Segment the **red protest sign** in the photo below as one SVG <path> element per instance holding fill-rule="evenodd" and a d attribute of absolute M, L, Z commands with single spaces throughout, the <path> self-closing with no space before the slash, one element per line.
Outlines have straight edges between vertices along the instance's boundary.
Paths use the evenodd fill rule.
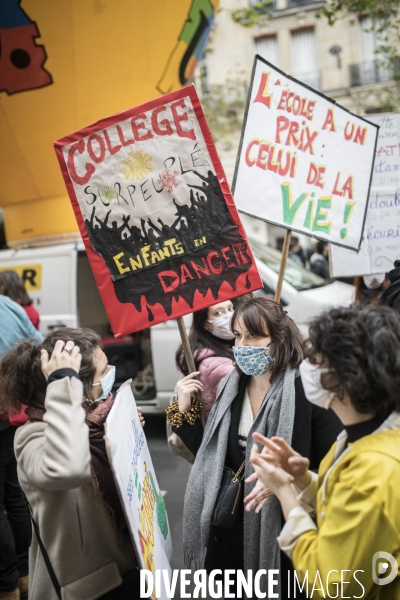
<path fill-rule="evenodd" d="M 262 284 L 194 86 L 190 86 L 97 122 L 55 142 L 56 152 L 93 272 L 114 333 L 118 337 L 197 310 L 260 288 Z"/>

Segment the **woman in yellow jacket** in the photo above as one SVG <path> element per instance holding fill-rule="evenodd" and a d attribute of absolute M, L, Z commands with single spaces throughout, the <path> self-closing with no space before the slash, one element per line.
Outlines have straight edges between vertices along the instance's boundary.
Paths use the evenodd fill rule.
<path fill-rule="evenodd" d="M 361 308 L 351 307 L 334 309 L 316 318 L 310 326 L 310 335 L 306 347 L 306 360 L 299 366 L 306 397 L 313 403 L 334 410 L 344 425 L 344 430 L 321 464 L 318 476 L 308 470 L 308 461 L 294 452 L 281 438 L 268 439 L 258 434 L 252 434 L 263 450 L 254 444 L 251 460 L 257 476 L 279 498 L 286 521 L 278 541 L 281 548 L 294 562 L 295 578 L 290 582 L 291 598 L 302 586 L 311 598 L 362 598 L 366 600 L 400 600 L 400 415 L 400 315 L 387 307 Z M 317 525 L 311 517 L 315 516 Z"/>

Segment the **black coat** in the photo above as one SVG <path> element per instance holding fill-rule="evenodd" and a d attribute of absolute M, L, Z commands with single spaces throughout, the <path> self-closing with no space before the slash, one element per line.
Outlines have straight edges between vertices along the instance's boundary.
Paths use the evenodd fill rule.
<path fill-rule="evenodd" d="M 291 445 L 296 452 L 310 460 L 310 469 L 317 470 L 322 459 L 327 453 L 344 427 L 333 411 L 323 409 L 312 404 L 306 400 L 300 376 L 295 379 L 295 412 Z M 214 569 L 224 570 L 228 569 L 243 570 L 243 518 L 237 529 L 228 529 L 211 526 L 207 547 L 205 566 L 208 572 Z M 244 455 L 238 443 L 238 432 L 244 396 L 249 377 L 243 374 L 240 379 L 238 393 L 231 406 L 231 420 L 225 464 L 235 470 L 239 468 L 244 459 Z M 181 427 L 172 428 L 194 455 L 198 452 L 202 441 L 203 431 L 200 419 L 192 426 L 185 421 Z M 281 580 L 282 600 L 286 598 L 287 572 L 291 567 L 291 561 L 281 552 Z M 297 590 L 297 598 L 306 598 Z"/>
<path fill-rule="evenodd" d="M 378 302 L 379 305 L 383 305 L 391 307 L 398 312 L 400 312 L 400 261 L 396 260 L 394 263 L 394 268 L 388 274 L 388 278 L 390 283 L 380 296 Z"/>
<path fill-rule="evenodd" d="M 330 279 L 330 272 L 329 263 L 327 259 L 321 255 L 321 257 L 316 259 L 310 263 L 310 269 L 312 273 L 321 277 L 326 280 Z"/>

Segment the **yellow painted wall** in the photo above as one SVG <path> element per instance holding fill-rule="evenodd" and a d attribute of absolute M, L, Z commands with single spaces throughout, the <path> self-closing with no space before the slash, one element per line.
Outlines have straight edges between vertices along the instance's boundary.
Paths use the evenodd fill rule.
<path fill-rule="evenodd" d="M 7 243 L 12 246 L 49 240 L 77 236 L 77 227 L 53 148 L 53 141 L 111 114 L 124 110 L 182 86 L 179 76 L 180 65 L 190 42 L 203 27 L 199 44 L 203 44 L 207 33 L 204 18 L 210 24 L 219 0 L 64 0 L 60 2 L 45 0 L 22 0 L 21 7 L 38 28 L 40 36 L 35 42 L 44 46 L 47 57 L 44 67 L 51 75 L 53 82 L 45 87 L 10 94 L 0 90 L 0 205 L 4 210 Z M 188 83 L 195 61 L 190 58 L 185 74 Z"/>

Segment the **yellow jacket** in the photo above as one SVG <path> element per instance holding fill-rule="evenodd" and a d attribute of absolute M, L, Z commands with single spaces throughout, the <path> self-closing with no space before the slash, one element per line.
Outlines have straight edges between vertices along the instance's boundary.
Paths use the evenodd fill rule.
<path fill-rule="evenodd" d="M 400 413 L 392 413 L 379 429 L 351 444 L 344 450 L 347 436 L 344 431 L 321 463 L 319 473 L 298 498 L 302 506 L 292 510 L 278 540 L 281 547 L 293 561 L 296 574 L 301 587 L 308 571 L 308 598 L 362 598 L 366 600 L 400 600 L 400 572 L 398 568 L 400 561 Z M 383 580 L 398 572 L 394 580 L 383 585 Z M 317 528 L 309 515 L 315 507 Z M 385 552 L 392 556 L 377 557 L 377 552 Z M 291 597 L 295 597 L 291 581 Z M 380 584 L 374 582 L 373 571 L 376 579 Z"/>

